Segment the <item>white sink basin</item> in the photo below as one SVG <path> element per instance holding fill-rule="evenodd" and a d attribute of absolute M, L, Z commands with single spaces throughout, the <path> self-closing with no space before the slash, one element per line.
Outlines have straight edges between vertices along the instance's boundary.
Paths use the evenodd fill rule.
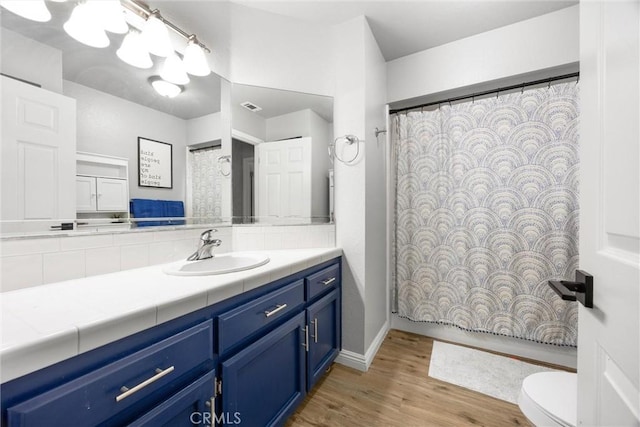
<path fill-rule="evenodd" d="M 167 265 L 163 270 L 163 272 L 170 275 L 183 276 L 216 275 L 252 269 L 266 264 L 271 260 L 267 255 L 255 253 L 228 253 L 215 255 L 213 258 L 195 261 L 183 261 Z"/>

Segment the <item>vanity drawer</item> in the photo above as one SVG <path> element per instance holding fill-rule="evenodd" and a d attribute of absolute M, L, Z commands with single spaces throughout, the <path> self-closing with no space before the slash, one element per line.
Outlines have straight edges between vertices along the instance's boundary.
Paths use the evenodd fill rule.
<path fill-rule="evenodd" d="M 224 353 L 251 335 L 282 318 L 304 304 L 304 291 L 303 280 L 299 280 L 281 288 L 240 306 L 223 314 L 218 317 L 219 355 Z"/>
<path fill-rule="evenodd" d="M 335 288 L 339 285 L 341 281 L 339 264 L 337 263 L 324 269 L 305 278 L 306 288 L 306 300 L 310 302 L 314 297 L 327 291 Z"/>
<path fill-rule="evenodd" d="M 9 426 L 21 426 L 62 425 L 85 426 L 96 425 L 106 422 L 108 426 L 115 418 L 125 422 L 127 417 L 135 416 L 136 411 L 143 411 L 165 399 L 187 383 L 211 368 L 213 357 L 213 321 L 208 320 L 139 351 L 8 409 Z"/>

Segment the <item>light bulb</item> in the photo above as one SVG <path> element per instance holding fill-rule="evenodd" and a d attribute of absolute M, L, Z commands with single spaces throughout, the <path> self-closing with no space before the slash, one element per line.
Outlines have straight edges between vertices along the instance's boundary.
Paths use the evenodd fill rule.
<path fill-rule="evenodd" d="M 116 52 L 117 56 L 123 61 L 128 64 L 138 68 L 147 69 L 152 67 L 153 63 L 146 49 L 141 36 L 139 32 L 132 30 L 125 37 L 120 48 Z"/>
<path fill-rule="evenodd" d="M 184 90 L 181 86 L 165 81 L 157 77 L 150 79 L 151 84 L 156 92 L 164 97 L 173 98 L 180 94 Z"/>
<path fill-rule="evenodd" d="M 211 72 L 207 62 L 204 51 L 201 46 L 197 43 L 195 39 L 190 39 L 186 47 L 183 61 L 185 69 L 189 74 L 199 76 L 206 76 Z"/>
<path fill-rule="evenodd" d="M 167 28 L 163 22 L 154 15 L 151 15 L 147 20 L 143 27 L 142 34 L 144 40 L 148 51 L 157 56 L 166 57 L 170 55 L 173 51 Z"/>
<path fill-rule="evenodd" d="M 184 65 L 182 61 L 175 52 L 169 56 L 165 59 L 164 63 L 161 69 L 160 76 L 165 80 L 172 83 L 180 85 L 189 83 L 189 78 L 186 73 Z"/>
<path fill-rule="evenodd" d="M 114 33 L 121 34 L 125 34 L 129 28 L 124 16 L 123 9 L 119 0 L 90 0 L 86 3 L 91 6 L 90 9 L 94 15 L 93 19 L 101 25 L 104 30 Z"/>
<path fill-rule="evenodd" d="M 33 0 L 29 1 L 21 0 L 2 0 L 0 3 L 1 6 L 15 14 L 27 19 L 39 22 L 46 22 L 51 20 L 51 14 L 45 4 L 45 0 Z"/>
<path fill-rule="evenodd" d="M 107 47 L 110 42 L 106 34 L 101 25 L 97 22 L 95 14 L 90 3 L 80 3 L 74 8 L 68 21 L 63 26 L 66 33 L 76 40 L 84 44 L 92 47 L 101 48 Z"/>

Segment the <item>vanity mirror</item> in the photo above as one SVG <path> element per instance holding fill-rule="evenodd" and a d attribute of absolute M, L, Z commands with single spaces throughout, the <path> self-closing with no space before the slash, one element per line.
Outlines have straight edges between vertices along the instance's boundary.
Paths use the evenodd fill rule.
<path fill-rule="evenodd" d="M 332 167 L 327 150 L 333 138 L 333 101 L 330 97 L 233 83 L 231 92 L 232 130 L 232 206 L 234 223 L 302 224 L 327 222 L 331 220 L 332 202 L 331 203 Z"/>
<path fill-rule="evenodd" d="M 158 199 L 184 202 L 186 223 L 250 223 L 307 223 L 326 222 L 330 219 L 328 143 L 332 140 L 333 100 L 329 97 L 231 83 L 213 73 L 204 77 L 192 76 L 175 98 L 161 97 L 151 85 L 157 81 L 163 59 L 151 54 L 153 65 L 150 69 L 139 69 L 121 61 L 117 54 L 126 36 L 108 32 L 109 46 L 102 48 L 88 47 L 72 38 L 63 30 L 76 2 L 46 2 L 53 18 L 48 22 L 33 22 L 2 9 L 0 14 L 1 74 L 23 80 L 63 98 L 68 114 L 54 113 L 37 118 L 61 126 L 66 119 L 69 128 L 59 137 L 66 142 L 76 140 L 64 156 L 49 149 L 37 152 L 15 146 L 7 157 L 3 125 L 3 163 L 18 160 L 18 155 L 57 156 L 58 163 L 48 170 L 41 168 L 28 171 L 2 167 L 3 195 L 11 194 L 10 203 L 3 203 L 0 232 L 49 231 L 51 226 L 74 222 L 87 225 L 86 231 L 94 230 L 96 224 L 120 227 L 127 221 L 129 199 Z M 173 188 L 138 186 L 138 138 L 171 144 Z M 188 19 L 194 8 L 189 2 L 164 1 L 156 3 L 167 18 L 189 23 L 189 32 L 212 31 L 201 19 Z M 124 185 L 113 186 L 125 203 L 100 205 L 91 199 L 91 189 L 98 185 L 98 178 L 127 181 Z M 19 199 L 26 194 L 23 185 L 40 189 L 30 200 Z M 74 188 L 87 188 L 87 198 L 74 197 Z M 56 186 L 52 184 L 57 173 L 69 177 Z M 186 41 L 176 36 L 174 45 L 183 48 Z M 2 92 L 6 94 L 7 80 L 16 81 L 3 76 Z M 206 8 L 225 7 L 213 1 Z M 251 103 L 261 108 L 251 110 Z M 34 109 L 36 116 L 44 111 Z M 83 175 L 81 185 L 76 179 Z"/>
<path fill-rule="evenodd" d="M 108 33 L 110 45 L 101 49 L 87 46 L 70 37 L 63 29 L 75 6 L 75 2 L 46 2 L 53 18 L 47 22 L 29 21 L 2 8 L 0 15 L 1 37 L 1 70 L 3 74 L 33 84 L 29 85 L 3 76 L 3 105 L 12 105 L 16 100 L 5 100 L 8 86 L 15 85 L 33 88 L 35 99 L 40 95 L 37 91 L 58 97 L 65 106 L 64 110 L 40 108 L 37 100 L 24 107 L 26 123 L 31 120 L 39 132 L 60 134 L 61 146 L 22 144 L 15 135 L 6 135 L 3 122 L 3 194 L 12 194 L 8 204 L 3 195 L 2 232 L 47 230 L 54 224 L 73 222 L 94 224 L 115 223 L 128 212 L 128 199 L 154 199 L 183 201 L 187 217 L 199 216 L 206 211 L 205 222 L 216 222 L 231 216 L 229 203 L 222 203 L 223 196 L 229 194 L 230 179 L 200 170 L 217 164 L 208 153 L 219 153 L 223 136 L 231 132 L 221 124 L 221 91 L 230 84 L 213 73 L 206 76 L 189 75 L 189 83 L 178 86 L 180 93 L 172 98 L 162 96 L 151 86 L 157 82 L 164 59 L 153 55 L 151 68 L 137 68 L 122 61 L 117 53 L 126 38 L 125 34 Z M 171 147 L 173 184 L 161 187 L 138 186 L 138 138 L 167 142 Z M 114 184 L 118 179 L 127 183 L 118 187 L 118 194 L 124 194 L 124 204 L 102 204 L 108 207 L 101 210 L 95 189 L 95 183 L 106 176 Z M 53 167 L 24 170 L 4 167 L 5 163 L 25 156 L 47 163 L 47 158 L 57 157 L 58 161 L 48 161 Z M 181 8 L 176 2 L 162 2 L 158 7 L 170 17 Z M 176 36 L 172 41 L 177 50 L 184 50 L 185 40 Z M 58 177 L 67 176 L 55 187 L 47 177 Z M 43 189 L 32 193 L 25 191 L 25 186 Z M 87 200 L 82 200 L 81 188 L 87 188 Z M 74 186 L 81 196 L 73 201 Z M 85 179 L 79 185 L 75 180 L 79 175 Z M 9 139 L 17 142 L 7 149 Z M 118 167 L 104 166 L 116 162 Z M 197 33 L 199 28 L 186 28 Z"/>

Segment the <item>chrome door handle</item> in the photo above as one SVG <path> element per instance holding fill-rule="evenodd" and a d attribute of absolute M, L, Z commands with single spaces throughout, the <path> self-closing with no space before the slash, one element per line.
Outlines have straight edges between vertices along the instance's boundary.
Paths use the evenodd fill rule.
<path fill-rule="evenodd" d="M 334 282 L 335 282 L 336 278 L 334 277 L 331 278 L 320 282 L 323 283 L 324 285 L 328 285 Z"/>
<path fill-rule="evenodd" d="M 149 385 L 165 376 L 174 371 L 174 365 L 169 367 L 164 370 L 157 368 L 155 369 L 156 375 L 144 381 L 130 389 L 123 385 L 120 390 L 123 393 L 115 397 L 117 403 L 124 399 Z"/>
<path fill-rule="evenodd" d="M 303 329 L 305 334 L 305 338 L 303 343 L 302 344 L 302 345 L 307 353 L 309 350 L 309 329 L 306 325 Z"/>
<path fill-rule="evenodd" d="M 317 343 L 318 341 L 318 319 L 316 318 L 310 322 L 314 325 L 314 333 L 312 337 L 314 338 L 314 343 Z"/>
<path fill-rule="evenodd" d="M 285 304 L 277 305 L 276 306 L 277 308 L 271 311 L 266 311 L 264 312 L 266 317 L 269 317 L 286 308 L 287 306 L 286 302 Z"/>

